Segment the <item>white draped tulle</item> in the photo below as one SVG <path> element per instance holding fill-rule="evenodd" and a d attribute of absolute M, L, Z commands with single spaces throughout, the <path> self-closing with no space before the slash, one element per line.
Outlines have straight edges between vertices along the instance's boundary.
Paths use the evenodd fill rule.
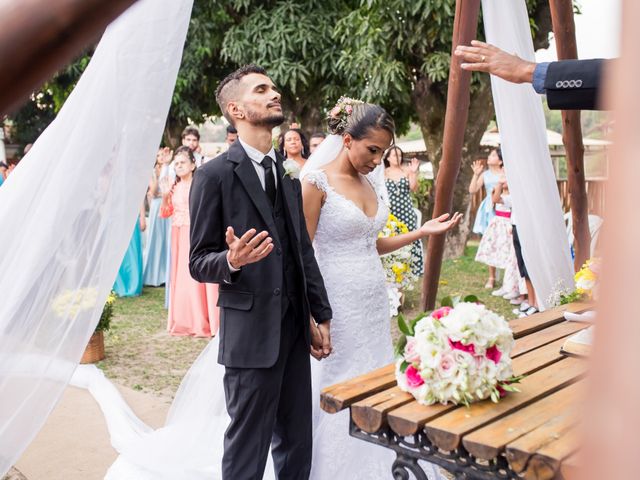
<path fill-rule="evenodd" d="M 552 292 L 560 285 L 573 288 L 573 266 L 560 201 L 546 137 L 544 117 L 541 98 L 535 92 L 530 84 L 514 84 L 492 76 L 491 81 L 498 126 L 501 134 L 504 163 L 525 263 L 535 289 L 540 308 L 544 309 Z M 504 50 L 531 61 L 535 61 L 529 20 L 524 0 L 482 0 L 485 34 L 488 42 Z"/>
<path fill-rule="evenodd" d="M 0 292 L 0 476 L 10 468 L 40 429 L 65 388 L 95 327 L 130 239 L 165 123 L 181 58 L 193 0 L 141 0 L 108 27 L 80 81 L 57 117 L 0 189 Z"/>

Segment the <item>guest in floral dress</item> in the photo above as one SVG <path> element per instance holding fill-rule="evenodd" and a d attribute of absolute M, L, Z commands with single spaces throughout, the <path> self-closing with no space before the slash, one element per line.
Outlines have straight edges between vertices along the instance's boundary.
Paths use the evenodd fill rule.
<path fill-rule="evenodd" d="M 169 302 L 168 330 L 171 335 L 207 337 L 217 333 L 219 322 L 219 311 L 216 305 L 218 296 L 218 286 L 214 284 L 205 284 L 195 281 L 191 276 L 189 269 L 190 232 L 189 197 L 193 174 L 196 167 L 193 152 L 187 147 L 182 146 L 175 151 L 173 163 L 177 177 L 174 187 L 162 196 L 161 217 L 172 217 L 171 236 L 170 300 Z M 168 176 L 163 182 L 170 181 Z M 161 187 L 161 191 L 167 190 Z"/>
<path fill-rule="evenodd" d="M 472 195 L 478 192 L 484 186 L 486 194 L 479 207 L 476 216 L 472 232 L 483 235 L 490 222 L 494 215 L 494 206 L 491 198 L 493 190 L 499 178 L 503 173 L 503 166 L 502 155 L 500 147 L 491 151 L 487 161 L 488 170 L 485 171 L 483 164 L 481 160 L 477 160 L 472 164 L 473 176 L 469 186 L 469 191 Z M 484 288 L 494 288 L 496 273 L 495 267 L 489 266 L 489 277 Z"/>
<path fill-rule="evenodd" d="M 398 147 L 394 146 L 388 150 L 383 157 L 385 168 L 385 183 L 389 198 L 391 213 L 406 225 L 411 232 L 418 227 L 417 222 L 417 216 L 411 200 L 410 192 L 415 191 L 418 185 L 417 177 L 420 162 L 414 157 L 409 165 L 403 164 L 403 151 Z M 423 275 L 423 253 L 422 242 L 418 240 L 412 244 L 412 261 L 411 265 L 412 271 L 415 275 Z"/>
<path fill-rule="evenodd" d="M 493 267 L 505 270 L 502 287 L 492 292 L 493 296 L 502 296 L 510 301 L 520 296 L 521 283 L 524 290 L 524 284 L 519 274 L 516 255 L 512 235 L 512 217 L 511 200 L 505 176 L 501 175 L 494 189 L 492 199 L 495 206 L 495 215 L 491 220 L 482 238 L 476 255 L 475 260 Z"/>

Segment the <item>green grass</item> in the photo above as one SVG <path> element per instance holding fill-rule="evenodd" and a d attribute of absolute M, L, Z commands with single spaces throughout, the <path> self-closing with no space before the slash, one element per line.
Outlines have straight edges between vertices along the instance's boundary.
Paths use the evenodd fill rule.
<path fill-rule="evenodd" d="M 490 309 L 508 319 L 513 319 L 515 316 L 511 310 L 515 307 L 506 300 L 491 295 L 492 289 L 485 289 L 484 286 L 488 277 L 488 266 L 474 261 L 478 246 L 477 242 L 469 242 L 465 250 L 464 255 L 456 259 L 443 261 L 437 298 L 439 305 L 442 298 L 449 296 L 474 294 Z M 417 288 L 407 293 L 407 298 L 405 304 L 406 310 L 411 314 L 419 312 L 421 282 Z M 498 283 L 495 288 L 499 287 Z"/>
<path fill-rule="evenodd" d="M 185 337 L 172 337 L 166 332 L 167 312 L 164 308 L 164 288 L 145 288 L 141 297 L 119 298 L 114 305 L 114 314 L 109 331 L 105 333 L 106 359 L 97 365 L 103 369 L 108 378 L 134 389 L 169 398 L 173 396 L 182 378 L 197 356 L 208 343 L 208 339 Z M 509 302 L 491 295 L 484 287 L 488 274 L 487 267 L 474 261 L 477 244 L 470 243 L 462 257 L 444 262 L 437 299 L 450 295 L 474 294 L 491 309 L 509 319 L 513 318 L 512 307 Z M 403 311 L 410 319 L 419 312 L 420 282 L 415 290 L 407 292 Z M 392 330 L 397 336 L 397 324 L 392 320 Z"/>
<path fill-rule="evenodd" d="M 106 359 L 97 364 L 110 379 L 134 389 L 171 397 L 174 393 L 187 370 L 208 342 L 208 338 L 172 337 L 166 332 L 167 312 L 164 308 L 164 287 L 159 288 L 144 288 L 142 296 L 129 298 L 118 298 L 114 306 L 114 314 L 111 324 L 111 328 L 105 335 L 105 345 Z"/>

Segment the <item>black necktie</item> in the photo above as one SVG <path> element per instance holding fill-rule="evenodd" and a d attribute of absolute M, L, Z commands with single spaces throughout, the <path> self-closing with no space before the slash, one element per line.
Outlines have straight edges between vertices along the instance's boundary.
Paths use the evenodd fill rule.
<path fill-rule="evenodd" d="M 270 201 L 272 206 L 276 205 L 275 204 L 276 196 L 276 191 L 275 178 L 273 170 L 273 161 L 271 157 L 265 156 L 261 163 L 265 171 L 265 190 Z"/>

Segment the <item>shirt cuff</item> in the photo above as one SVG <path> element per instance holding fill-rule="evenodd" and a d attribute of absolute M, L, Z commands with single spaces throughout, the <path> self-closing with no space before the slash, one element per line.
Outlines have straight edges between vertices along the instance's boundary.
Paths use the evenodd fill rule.
<path fill-rule="evenodd" d="M 537 63 L 533 74 L 532 85 L 535 91 L 539 94 L 545 94 L 546 90 L 544 86 L 547 72 L 550 62 Z"/>
<path fill-rule="evenodd" d="M 233 273 L 239 272 L 242 269 L 238 268 L 234 268 L 230 263 L 227 255 L 227 262 L 230 272 Z"/>

